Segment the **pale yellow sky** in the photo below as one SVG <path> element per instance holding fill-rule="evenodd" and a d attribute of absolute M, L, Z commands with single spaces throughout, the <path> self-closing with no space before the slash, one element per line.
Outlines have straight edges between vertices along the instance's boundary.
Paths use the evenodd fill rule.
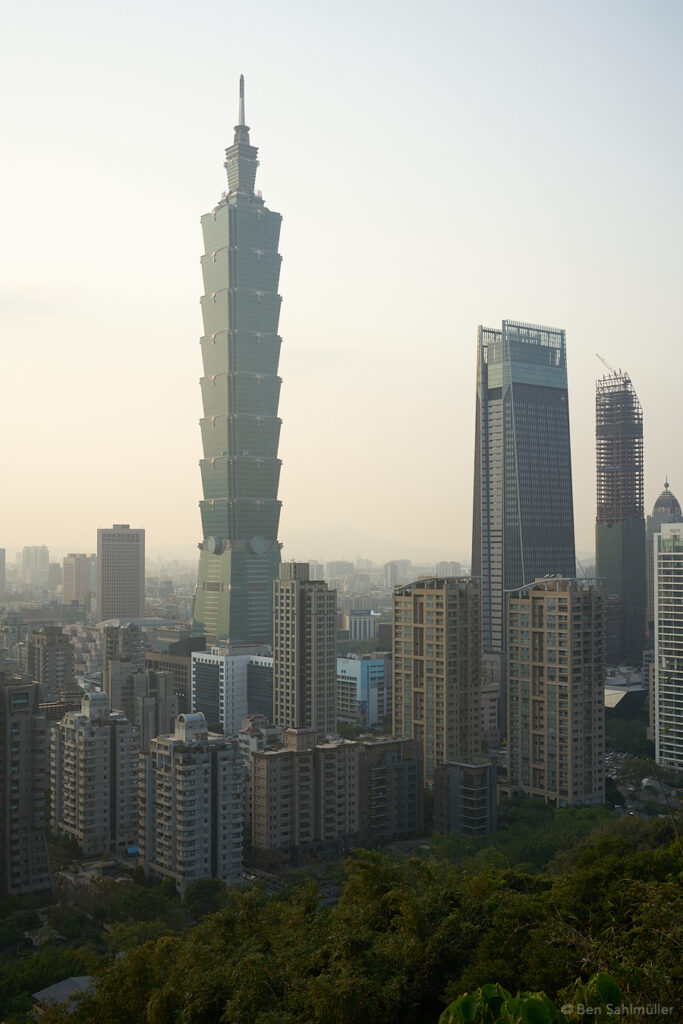
<path fill-rule="evenodd" d="M 123 521 L 146 528 L 149 548 L 194 546 L 200 537 L 200 222 L 224 189 L 223 150 L 232 140 L 239 73 L 247 75 L 247 119 L 262 160 L 257 180 L 268 206 L 282 213 L 282 531 L 286 557 L 377 557 L 349 532 L 394 542 L 398 552 L 427 549 L 467 559 L 470 549 L 476 329 L 509 317 L 567 329 L 577 549 L 592 550 L 594 525 L 594 381 L 604 371 L 594 353 L 629 371 L 645 411 L 646 495 L 648 511 L 668 474 L 673 490 L 683 497 L 679 448 L 681 225 L 681 6 L 674 2 L 521 2 L 329 3 L 239 5 L 130 2 L 97 6 L 70 0 L 56 7 L 31 1 L 6 13 L 0 67 L 3 93 L 14 97 L 0 114 L 6 153 L 0 209 L 0 330 L 3 341 L 0 547 L 45 543 L 55 550 L 93 550 L 97 527 Z"/>

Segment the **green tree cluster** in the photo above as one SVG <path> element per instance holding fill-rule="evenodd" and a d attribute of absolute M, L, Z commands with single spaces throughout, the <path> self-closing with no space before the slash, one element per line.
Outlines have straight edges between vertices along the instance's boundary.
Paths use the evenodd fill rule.
<path fill-rule="evenodd" d="M 380 854 L 364 852 L 347 861 L 343 893 L 334 908 L 322 907 L 315 882 L 310 881 L 276 898 L 259 889 L 229 892 L 225 906 L 184 934 L 154 938 L 103 967 L 94 993 L 86 997 L 69 1017 L 71 1024 L 295 1024 L 422 1024 L 437 1021 L 445 1006 L 496 981 L 507 992 L 542 993 L 558 1006 L 598 974 L 610 974 L 627 1003 L 683 1006 L 683 920 L 681 900 L 683 865 L 670 823 L 627 820 L 564 853 L 560 861 L 552 843 L 543 854 L 552 857 L 553 872 L 528 873 L 499 863 L 453 862 L 437 857 L 396 862 Z M 68 1019 L 55 1011 L 45 1024 Z"/>

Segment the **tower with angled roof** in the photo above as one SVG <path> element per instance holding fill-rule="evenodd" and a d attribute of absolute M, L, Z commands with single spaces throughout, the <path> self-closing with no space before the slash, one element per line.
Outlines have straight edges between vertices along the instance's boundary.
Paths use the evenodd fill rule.
<path fill-rule="evenodd" d="M 503 686 L 504 677 L 505 627 L 505 594 L 550 573 L 570 579 L 576 575 L 565 331 L 559 329 L 512 321 L 503 321 L 501 329 L 479 326 L 478 343 L 473 532 L 471 576 L 481 578 L 481 604 L 482 666 L 485 693 L 492 694 Z M 501 705 L 501 726 L 506 719 Z"/>
<path fill-rule="evenodd" d="M 281 300 L 278 290 L 281 259 L 278 249 L 281 215 L 268 209 L 259 193 L 254 191 L 258 149 L 251 145 L 244 107 L 244 77 L 240 78 L 239 114 L 232 146 L 225 150 L 228 187 L 213 210 L 201 218 L 205 252 L 201 260 L 204 290 L 201 300 L 203 331 L 201 345 L 203 362 L 201 435 L 203 442 L 200 558 L 193 619 L 193 635 L 206 635 L 209 644 L 258 645 L 272 642 L 272 592 L 280 561 L 278 480 L 280 471 L 278 404 L 281 380 L 277 373 L 281 342 L 278 325 Z"/>

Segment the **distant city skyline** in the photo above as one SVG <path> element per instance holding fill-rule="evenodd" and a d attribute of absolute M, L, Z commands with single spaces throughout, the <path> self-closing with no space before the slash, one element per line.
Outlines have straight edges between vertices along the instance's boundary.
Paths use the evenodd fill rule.
<path fill-rule="evenodd" d="M 370 550 L 289 546 L 288 538 L 330 523 L 396 542 L 395 557 L 416 545 L 464 561 L 469 547 L 476 325 L 517 318 L 566 329 L 577 550 L 593 551 L 595 499 L 592 394 L 602 371 L 595 352 L 636 379 L 645 418 L 645 506 L 651 509 L 666 476 L 680 493 L 673 436 L 683 358 L 677 340 L 683 218 L 678 170 L 683 158 L 683 70 L 678 59 L 683 7 L 659 0 L 649 6 L 626 0 L 549 5 L 536 0 L 408 4 L 330 6 L 295 0 L 285 8 L 264 0 L 256 32 L 250 8 L 226 8 L 210 0 L 199 10 L 171 1 L 163 13 L 142 2 L 131 34 L 128 12 L 68 0 L 58 9 L 41 8 L 39 36 L 32 5 L 11 8 L 3 25 L 5 54 L 0 73 L 7 94 L 23 86 L 1 117 L 11 155 L 1 196 L 0 330 L 6 344 L 0 423 L 4 444 L 0 467 L 7 495 L 0 536 L 4 548 L 44 543 L 56 551 L 93 551 L 97 525 L 120 520 L 144 524 L 151 549 L 197 543 L 199 472 L 197 467 L 199 246 L 198 197 L 219 199 L 225 183 L 216 159 L 231 139 L 234 114 L 232 83 L 245 73 L 252 121 L 269 154 L 258 177 L 269 203 L 286 214 L 282 230 L 282 435 L 280 440 L 283 558 L 378 556 Z M 207 100 L 206 67 L 221 67 L 221 90 Z M 404 158 L 416 132 L 424 149 L 417 161 Z M 58 248 L 59 260 L 42 255 L 47 239 Z M 438 490 L 439 501 L 423 502 L 423 493 Z"/>

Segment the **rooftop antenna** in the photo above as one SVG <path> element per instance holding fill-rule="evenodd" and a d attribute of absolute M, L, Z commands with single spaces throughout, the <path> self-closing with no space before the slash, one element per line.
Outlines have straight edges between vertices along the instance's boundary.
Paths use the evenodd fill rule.
<path fill-rule="evenodd" d="M 240 75 L 239 96 L 239 102 L 238 125 L 241 126 L 246 126 L 245 117 L 244 86 L 244 75 Z"/>

